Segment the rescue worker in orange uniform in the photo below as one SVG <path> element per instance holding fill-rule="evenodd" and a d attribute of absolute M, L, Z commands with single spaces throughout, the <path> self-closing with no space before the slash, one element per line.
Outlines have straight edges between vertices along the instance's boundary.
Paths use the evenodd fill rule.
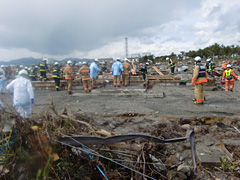
<path fill-rule="evenodd" d="M 82 66 L 79 70 L 79 73 L 81 76 L 84 89 L 85 92 L 91 92 L 91 88 L 90 73 L 90 68 L 87 66 L 87 62 L 83 62 Z"/>
<path fill-rule="evenodd" d="M 196 65 L 194 69 L 192 81 L 192 83 L 195 87 L 194 91 L 195 99 L 194 104 L 203 104 L 204 102 L 204 89 L 205 85 L 207 82 L 207 78 L 208 76 L 206 71 L 206 67 L 202 64 L 201 63 L 201 57 L 197 56 L 194 60 L 196 61 Z"/>
<path fill-rule="evenodd" d="M 124 74 L 122 76 L 122 80 L 123 86 L 127 86 L 129 83 L 129 74 L 131 67 L 130 69 L 129 59 L 128 61 L 127 57 L 123 63 Z"/>
<path fill-rule="evenodd" d="M 68 84 L 68 92 L 70 96 L 72 93 L 72 80 L 74 79 L 74 75 L 71 65 L 72 67 L 72 62 L 73 61 L 69 60 L 67 62 L 67 66 L 68 67 L 64 68 L 65 78 L 67 80 Z"/>
<path fill-rule="evenodd" d="M 222 83 L 223 85 L 225 80 L 225 91 L 228 91 L 229 90 L 229 86 L 230 84 L 230 89 L 231 93 L 233 90 L 235 79 L 235 78 L 239 78 L 238 77 L 235 73 L 231 68 L 231 65 L 229 64 L 228 63 L 227 68 L 223 73 L 221 85 Z"/>

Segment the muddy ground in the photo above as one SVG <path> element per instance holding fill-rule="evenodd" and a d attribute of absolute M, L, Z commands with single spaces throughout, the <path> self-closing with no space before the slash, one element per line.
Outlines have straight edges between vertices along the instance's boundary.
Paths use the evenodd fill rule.
<path fill-rule="evenodd" d="M 166 87 L 161 84 L 153 84 L 152 88 L 146 91 L 142 84 L 132 84 L 128 87 L 115 88 L 111 83 L 104 87 L 95 89 L 90 93 L 84 93 L 82 89 L 73 89 L 73 95 L 68 95 L 67 90 L 56 91 L 54 90 L 43 90 L 35 89 L 35 102 L 33 106 L 33 119 L 41 121 L 49 121 L 44 129 L 50 127 L 53 131 L 55 127 L 51 127 L 51 121 L 56 124 L 65 122 L 65 125 L 56 127 L 58 133 L 69 135 L 85 135 L 89 130 L 80 124 L 72 125 L 69 131 L 63 128 L 67 124 L 68 120 L 63 120 L 55 115 L 51 108 L 54 106 L 59 115 L 66 110 L 68 116 L 74 119 L 87 122 L 102 129 L 113 134 L 121 135 L 128 134 L 145 134 L 164 139 L 184 137 L 189 129 L 195 131 L 197 160 L 202 165 L 198 165 L 198 174 L 194 176 L 191 149 L 189 141 L 183 142 L 151 145 L 138 142 L 136 143 L 144 146 L 142 158 L 149 162 L 157 161 L 157 164 L 146 163 L 147 172 L 139 165 L 138 171 L 146 173 L 155 179 L 169 179 L 173 180 L 188 179 L 200 179 L 204 180 L 213 179 L 230 180 L 240 179 L 240 150 L 239 146 L 240 140 L 240 134 L 235 128 L 240 129 L 240 117 L 239 113 L 240 85 L 237 81 L 233 92 L 225 92 L 222 86 L 213 84 L 206 86 L 205 91 L 206 100 L 204 105 L 194 105 L 192 100 L 194 96 L 194 87 L 191 85 L 183 85 L 169 84 Z M 66 170 L 66 166 L 59 169 L 59 160 L 52 164 L 58 176 L 70 179 L 103 179 L 99 172 L 94 171 L 93 163 L 81 164 L 85 162 L 87 157 L 72 155 L 71 149 L 66 150 L 65 146 L 59 145 L 57 147 L 61 162 L 65 158 L 64 162 L 68 161 L 69 169 Z M 103 167 L 107 168 L 106 173 L 109 179 L 132 179 L 147 179 L 140 175 L 135 176 L 127 170 L 100 159 L 99 161 Z M 122 163 L 128 166 L 132 166 L 130 160 L 137 160 L 131 156 L 127 158 L 127 161 Z M 70 166 L 69 160 L 74 164 L 77 157 L 79 160 L 76 167 Z M 8 93 L 3 96 L 10 102 L 11 97 Z M 103 151 L 109 148 L 97 148 L 98 152 Z M 220 156 L 226 156 L 227 158 L 220 162 Z M 123 155 L 118 155 L 118 159 L 125 158 Z M 114 150 L 110 148 L 113 153 L 119 152 L 119 150 Z M 43 115 L 51 113 L 53 117 Z M 86 177 L 82 178 L 84 173 Z"/>
<path fill-rule="evenodd" d="M 132 84 L 128 87 L 115 88 L 112 84 L 108 85 L 103 88 L 95 89 L 90 93 L 84 93 L 82 89 L 75 89 L 73 95 L 68 95 L 66 90 L 62 90 L 58 92 L 51 90 L 35 90 L 35 103 L 33 106 L 33 115 L 42 111 L 49 110 L 49 106 L 52 102 L 55 104 L 57 111 L 62 112 L 65 107 L 68 111 L 68 113 L 79 111 L 95 115 L 96 119 L 96 124 L 110 131 L 113 131 L 117 134 L 121 134 L 138 133 L 139 128 L 145 128 L 161 122 L 164 117 L 183 118 L 189 118 L 193 117 L 197 118 L 204 117 L 224 117 L 231 118 L 238 117 L 240 114 L 239 110 L 240 90 L 239 82 L 235 82 L 234 92 L 225 92 L 222 88 L 225 86 L 213 86 L 215 85 L 206 86 L 205 91 L 206 100 L 204 105 L 194 105 L 192 100 L 194 96 L 194 86 L 180 85 L 164 86 L 160 84 L 154 84 L 152 89 L 149 89 L 145 92 L 142 84 Z M 127 117 L 132 117 L 131 122 L 125 121 Z M 122 124 L 117 126 L 116 124 Z"/>

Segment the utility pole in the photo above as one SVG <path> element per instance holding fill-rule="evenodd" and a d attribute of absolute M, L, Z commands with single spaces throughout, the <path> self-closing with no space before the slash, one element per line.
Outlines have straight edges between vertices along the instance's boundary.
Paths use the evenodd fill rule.
<path fill-rule="evenodd" d="M 127 59 L 128 57 L 128 41 L 126 36 L 125 41 L 125 55 Z"/>
<path fill-rule="evenodd" d="M 215 55 L 214 54 L 215 53 L 209 50 L 206 50 L 209 52 L 213 54 L 213 61 L 214 61 L 214 57 Z"/>

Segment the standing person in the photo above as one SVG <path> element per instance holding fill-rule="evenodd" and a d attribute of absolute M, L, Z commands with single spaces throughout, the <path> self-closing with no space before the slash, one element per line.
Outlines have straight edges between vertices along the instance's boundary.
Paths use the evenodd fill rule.
<path fill-rule="evenodd" d="M 15 73 L 15 77 L 17 77 L 19 73 L 22 69 L 24 69 L 23 65 L 20 65 L 17 69 Z"/>
<path fill-rule="evenodd" d="M 171 75 L 174 75 L 175 68 L 176 64 L 174 59 L 173 61 L 172 59 L 167 57 L 166 60 L 168 61 L 171 72 Z"/>
<path fill-rule="evenodd" d="M 67 66 L 68 67 L 64 68 L 65 78 L 67 80 L 68 84 L 68 92 L 70 96 L 72 93 L 72 80 L 74 79 L 74 75 L 71 65 L 72 67 L 72 62 L 73 61 L 69 60 L 67 62 Z"/>
<path fill-rule="evenodd" d="M 201 64 L 201 57 L 197 56 L 194 60 L 196 61 L 196 65 L 194 69 L 192 81 L 192 83 L 195 87 L 194 91 L 195 97 L 194 105 L 195 104 L 203 104 L 204 102 L 204 89 L 205 85 L 207 82 L 207 74 L 205 66 Z"/>
<path fill-rule="evenodd" d="M 27 80 L 28 74 L 26 70 L 22 70 L 20 71 L 19 72 L 19 76 L 9 84 L 7 85 L 6 89 L 13 93 L 13 106 L 15 106 L 17 111 L 21 117 L 26 118 L 31 118 L 32 111 L 31 104 L 35 103 L 34 102 L 34 95 L 32 85 L 30 80 L 28 78 Z"/>
<path fill-rule="evenodd" d="M 41 82 L 42 80 L 46 81 L 47 79 L 46 73 L 48 72 L 46 72 L 48 68 L 46 61 L 47 62 L 46 60 L 42 60 L 39 65 L 40 69 L 40 78 Z"/>
<path fill-rule="evenodd" d="M 129 59 L 128 61 L 127 57 L 123 63 L 124 74 L 122 76 L 122 82 L 123 86 L 127 86 L 129 83 L 129 74 L 131 67 L 130 69 Z"/>
<path fill-rule="evenodd" d="M 235 78 L 239 78 L 238 77 L 235 73 L 231 68 L 231 66 L 229 63 L 226 67 L 225 71 L 223 73 L 221 85 L 222 83 L 223 85 L 225 80 L 225 91 L 228 91 L 229 89 L 229 84 L 230 86 L 230 90 L 232 93 L 235 82 Z"/>
<path fill-rule="evenodd" d="M 210 75 L 211 69 L 210 62 L 211 64 L 211 58 L 209 58 L 206 60 L 206 64 L 205 65 L 207 73 Z"/>
<path fill-rule="evenodd" d="M 98 72 L 104 72 L 102 70 L 98 68 L 97 63 L 100 61 L 97 59 L 95 59 L 94 62 L 91 63 L 90 68 L 90 77 L 92 80 L 92 87 L 93 89 L 96 88 L 96 80 L 98 76 Z"/>
<path fill-rule="evenodd" d="M 120 82 L 121 74 L 124 74 L 124 71 L 122 63 L 120 62 L 120 58 L 116 58 L 118 59 L 112 64 L 112 75 L 114 76 L 113 83 L 116 88 L 116 86 L 120 87 Z"/>
<path fill-rule="evenodd" d="M 29 78 L 30 76 L 31 81 L 36 81 L 37 80 L 37 76 L 38 66 L 33 66 L 30 71 Z"/>
<path fill-rule="evenodd" d="M 87 65 L 87 62 L 83 62 L 82 66 L 79 70 L 79 73 L 81 76 L 84 89 L 85 92 L 91 92 L 91 85 L 89 73 L 90 73 L 90 69 Z"/>
<path fill-rule="evenodd" d="M 140 70 L 141 73 L 144 81 L 145 81 L 147 72 L 147 68 L 149 64 L 148 61 Z"/>
<path fill-rule="evenodd" d="M 55 87 L 57 91 L 59 91 L 60 81 L 60 76 L 61 72 L 60 69 L 59 64 L 60 63 L 56 62 L 55 61 L 53 69 L 52 76 L 54 79 L 55 83 Z"/>
<path fill-rule="evenodd" d="M 5 88 L 6 88 L 6 83 L 5 72 L 1 67 L 0 69 L 0 92 L 2 95 Z"/>

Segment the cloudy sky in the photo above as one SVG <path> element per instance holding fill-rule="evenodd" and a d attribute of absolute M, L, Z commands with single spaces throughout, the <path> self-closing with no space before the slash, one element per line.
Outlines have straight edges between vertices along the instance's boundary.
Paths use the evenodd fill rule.
<path fill-rule="evenodd" d="M 156 56 L 166 55 L 172 52 L 178 54 L 182 51 L 197 50 L 217 43 L 227 45 L 238 45 L 240 38 L 240 0 L 0 0 L 0 60 L 7 61 L 24 57 L 28 57 L 41 58 L 42 56 L 61 60 L 69 57 L 76 58 L 104 58 L 108 57 L 117 58 L 125 58 L 125 38 L 128 37 L 128 52 L 129 56 L 136 53 L 150 52 Z"/>

